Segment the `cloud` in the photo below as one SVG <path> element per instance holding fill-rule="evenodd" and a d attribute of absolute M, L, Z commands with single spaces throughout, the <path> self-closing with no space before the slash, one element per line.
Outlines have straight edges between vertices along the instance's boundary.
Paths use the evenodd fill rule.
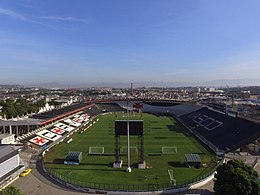
<path fill-rule="evenodd" d="M 26 17 L 23 15 L 19 13 L 12 10 L 6 9 L 0 7 L 0 14 L 8 16 L 13 18 L 16 19 L 24 21 L 33 23 L 44 26 L 50 28 L 54 30 L 57 30 L 57 28 L 48 24 L 43 23 L 35 20 L 35 17 L 33 21 L 31 18 Z"/>
<path fill-rule="evenodd" d="M 11 10 L 2 8 L 0 6 L 0 14 L 2 14 L 13 18 L 25 21 L 28 19 L 24 16 L 23 15 Z"/>
<path fill-rule="evenodd" d="M 53 20 L 60 21 L 75 22 L 87 23 L 90 21 L 83 19 L 71 17 L 57 17 L 51 16 L 47 16 L 45 17 L 40 17 L 43 19 Z"/>

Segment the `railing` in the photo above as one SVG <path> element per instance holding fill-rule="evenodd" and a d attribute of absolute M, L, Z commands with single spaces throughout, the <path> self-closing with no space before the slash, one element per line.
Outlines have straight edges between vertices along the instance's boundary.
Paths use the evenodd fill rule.
<path fill-rule="evenodd" d="M 176 186 L 170 183 L 165 183 L 143 184 L 138 185 L 134 184 L 116 184 L 100 183 L 96 183 L 84 181 L 63 175 L 50 168 L 45 167 L 44 163 L 43 162 L 43 167 L 47 174 L 57 181 L 64 185 L 64 186 L 68 186 L 81 189 L 82 190 L 86 190 L 91 189 L 95 190 L 112 191 L 133 191 L 137 192 L 148 191 L 155 191 L 184 188 L 202 181 L 215 173 L 217 166 L 208 172 L 200 175 L 195 178 L 187 180 L 179 181 L 176 182 Z"/>

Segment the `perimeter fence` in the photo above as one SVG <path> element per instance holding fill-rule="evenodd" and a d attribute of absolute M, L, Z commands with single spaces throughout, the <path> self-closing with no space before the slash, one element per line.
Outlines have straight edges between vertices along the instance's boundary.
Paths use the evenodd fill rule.
<path fill-rule="evenodd" d="M 186 180 L 180 181 L 176 181 L 175 185 L 169 181 L 169 183 L 161 183 L 160 184 L 158 180 L 155 180 L 155 183 L 147 184 L 117 184 L 101 183 L 97 183 L 89 182 L 77 179 L 60 173 L 53 169 L 46 167 L 43 162 L 43 167 L 46 173 L 54 179 L 65 186 L 72 186 L 78 189 L 87 190 L 85 189 L 90 189 L 108 191 L 130 191 L 137 192 L 165 190 L 174 189 L 178 189 L 187 187 L 200 182 L 213 175 L 216 171 L 217 166 L 212 169 L 206 173 L 200 175 L 194 178 Z"/>

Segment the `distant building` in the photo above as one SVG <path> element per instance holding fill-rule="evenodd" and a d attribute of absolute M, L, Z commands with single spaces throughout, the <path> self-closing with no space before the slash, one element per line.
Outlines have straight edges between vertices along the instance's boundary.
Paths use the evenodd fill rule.
<path fill-rule="evenodd" d="M 134 95 L 134 87 L 132 82 L 131 85 L 131 95 Z"/>

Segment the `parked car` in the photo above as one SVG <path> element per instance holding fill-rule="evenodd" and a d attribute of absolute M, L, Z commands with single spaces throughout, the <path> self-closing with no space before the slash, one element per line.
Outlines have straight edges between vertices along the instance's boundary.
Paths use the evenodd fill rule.
<path fill-rule="evenodd" d="M 25 170 L 19 174 L 21 175 L 19 176 L 23 177 L 27 175 L 31 172 L 31 169 L 27 169 Z"/>

